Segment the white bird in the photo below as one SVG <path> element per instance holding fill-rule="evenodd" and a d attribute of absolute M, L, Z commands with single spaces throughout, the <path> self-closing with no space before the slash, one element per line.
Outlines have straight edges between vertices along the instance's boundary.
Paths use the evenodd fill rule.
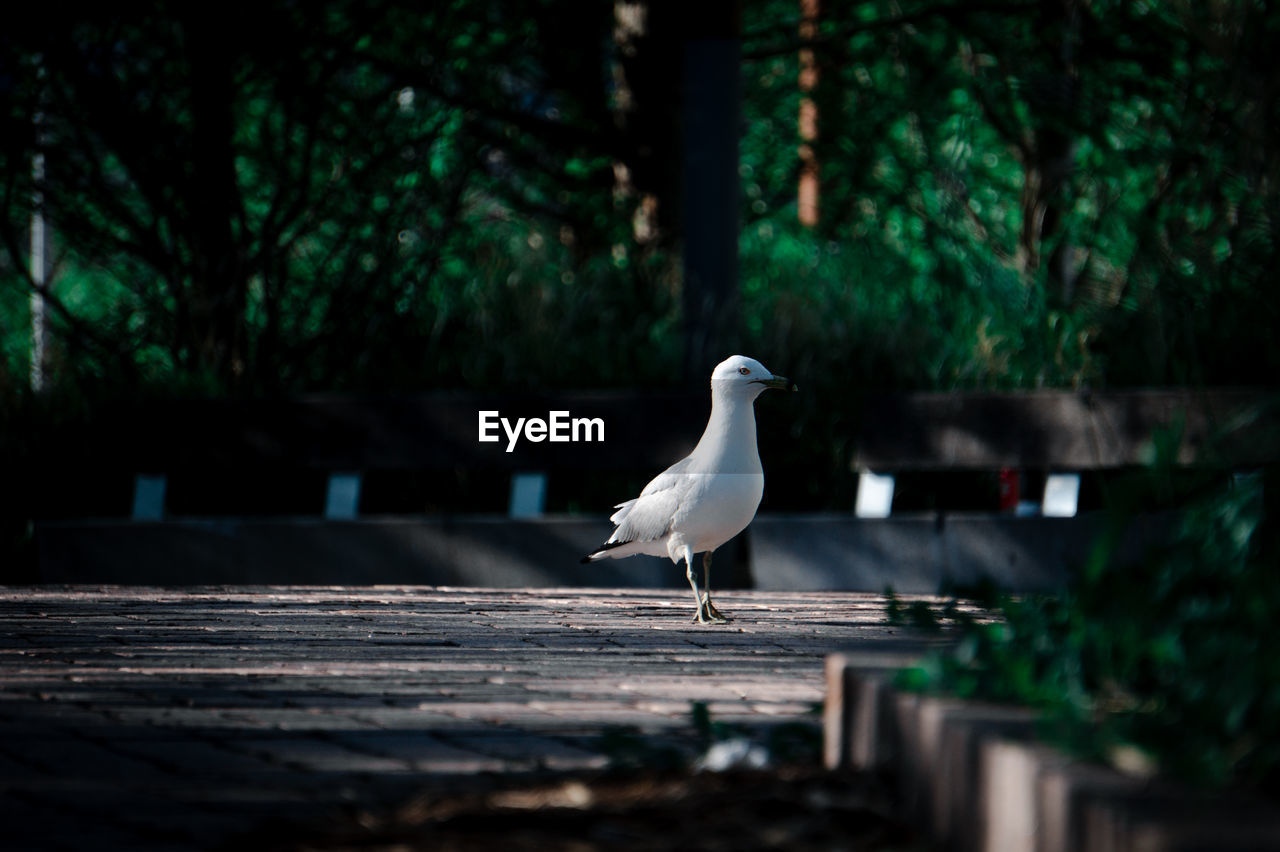
<path fill-rule="evenodd" d="M 718 364 L 711 375 L 712 409 L 706 429 L 692 453 L 650 481 L 637 498 L 618 504 L 610 521 L 617 526 L 610 538 L 597 550 L 583 558 L 583 562 L 642 554 L 669 557 L 673 563 L 686 562 L 686 575 L 695 596 L 698 623 L 729 621 L 710 602 L 710 570 L 713 551 L 746 528 L 754 517 L 763 493 L 764 478 L 757 447 L 753 400 L 767 388 L 795 390 L 796 386 L 784 377 L 774 375 L 758 361 L 738 354 Z M 704 583 L 700 592 L 694 567 L 694 555 L 704 551 Z"/>

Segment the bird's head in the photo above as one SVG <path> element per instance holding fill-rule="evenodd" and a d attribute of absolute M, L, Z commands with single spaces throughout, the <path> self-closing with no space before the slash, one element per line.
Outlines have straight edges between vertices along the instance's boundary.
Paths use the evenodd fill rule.
<path fill-rule="evenodd" d="M 753 399 L 766 389 L 797 390 L 797 385 L 784 377 L 774 375 L 760 362 L 746 356 L 734 355 L 718 364 L 712 373 L 711 384 L 713 391 L 745 396 Z"/>

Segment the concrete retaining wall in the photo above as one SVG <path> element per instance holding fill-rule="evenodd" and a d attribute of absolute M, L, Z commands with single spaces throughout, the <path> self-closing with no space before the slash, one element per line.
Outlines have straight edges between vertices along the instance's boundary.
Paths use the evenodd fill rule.
<path fill-rule="evenodd" d="M 41 581 L 164 584 L 245 583 L 291 584 L 405 584 L 516 587 L 582 586 L 661 587 L 684 582 L 683 574 L 658 560 L 607 561 L 583 566 L 578 559 L 608 536 L 608 524 L 574 519 L 519 520 L 469 517 L 363 519 L 349 522 L 314 519 L 263 519 L 169 520 L 157 522 L 91 521 L 43 524 L 38 529 Z"/>
<path fill-rule="evenodd" d="M 1073 518 L 1014 517 L 1007 515 L 941 515 L 863 519 L 840 515 L 779 515 L 758 517 L 750 528 L 751 565 L 756 589 L 882 591 L 887 585 L 902 594 L 933 594 L 943 582 L 974 583 L 986 575 L 1008 588 L 1024 591 L 1060 588 L 1087 558 L 1105 519 L 1096 513 Z M 1123 551 L 1126 559 L 1138 554 L 1141 543 L 1153 540 L 1162 522 L 1151 517 L 1135 527 Z"/>
<path fill-rule="evenodd" d="M 1034 716 L 1025 709 L 901 692 L 889 686 L 889 666 L 879 657 L 837 654 L 827 659 L 827 698 L 825 706 L 825 762 L 830 769 L 853 768 L 886 772 L 897 778 L 904 805 L 942 848 L 980 852 L 1187 852 L 1212 849 L 1221 852 L 1280 850 L 1280 818 L 1269 804 L 1248 798 L 1192 792 L 1174 785 L 1127 776 L 1102 766 L 1082 763 L 1034 740 Z"/>
<path fill-rule="evenodd" d="M 42 582 L 366 584 L 370 583 L 487 586 L 685 587 L 684 571 L 663 558 L 639 557 L 580 565 L 579 559 L 606 538 L 611 528 L 605 518 L 555 517 L 521 520 L 490 516 L 375 517 L 346 521 L 282 518 L 175 519 L 151 522 L 108 520 L 45 523 L 38 526 L 39 578 Z M 1011 589 L 1024 590 L 1060 587 L 1086 556 L 1102 519 L 1092 516 L 1069 519 L 961 516 L 917 518 L 859 519 L 843 515 L 763 515 L 744 534 L 717 551 L 713 587 L 803 591 L 839 590 L 881 592 L 887 585 L 902 593 L 934 593 L 945 579 L 971 583 L 986 573 Z M 1158 525 L 1147 524 L 1134 539 L 1150 538 Z"/>

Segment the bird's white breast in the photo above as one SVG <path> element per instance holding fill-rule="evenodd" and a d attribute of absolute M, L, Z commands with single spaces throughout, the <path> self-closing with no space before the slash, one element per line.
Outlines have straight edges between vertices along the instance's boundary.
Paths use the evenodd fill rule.
<path fill-rule="evenodd" d="M 695 475 L 693 499 L 687 501 L 684 508 L 672 519 L 671 532 L 693 548 L 694 552 L 714 549 L 742 531 L 753 519 L 762 497 L 764 480 L 763 472 L 747 473 L 719 473 Z"/>

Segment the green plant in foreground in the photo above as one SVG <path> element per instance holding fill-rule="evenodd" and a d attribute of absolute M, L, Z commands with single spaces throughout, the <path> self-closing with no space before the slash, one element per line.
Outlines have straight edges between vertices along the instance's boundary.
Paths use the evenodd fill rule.
<path fill-rule="evenodd" d="M 1207 786 L 1243 786 L 1280 794 L 1280 638 L 1271 621 L 1280 608 L 1280 569 L 1275 534 L 1265 523 L 1261 475 L 1253 475 L 1200 498 L 1185 510 L 1171 539 L 1137 564 L 1118 564 L 1112 557 L 1113 540 L 1107 537 L 1077 582 L 1060 596 L 998 597 L 997 608 L 1002 620 L 983 624 L 961 613 L 950 613 L 963 632 L 958 648 L 899 675 L 904 688 L 947 691 L 965 697 L 1024 704 L 1040 709 L 1045 736 L 1084 756 L 1107 761 L 1132 771 L 1157 772 Z"/>

